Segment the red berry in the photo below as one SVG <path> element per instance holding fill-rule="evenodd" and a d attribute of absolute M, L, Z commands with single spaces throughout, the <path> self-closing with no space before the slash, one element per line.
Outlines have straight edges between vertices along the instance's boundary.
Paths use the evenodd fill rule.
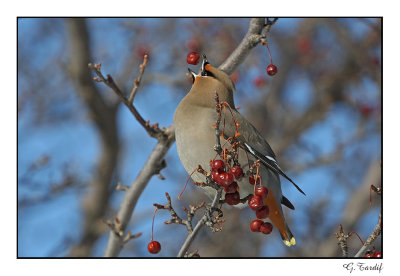
<path fill-rule="evenodd" d="M 199 54 L 195 52 L 192 52 L 187 55 L 187 62 L 188 64 L 197 65 L 200 58 L 200 55 Z"/>
<path fill-rule="evenodd" d="M 217 171 L 213 171 L 212 170 L 211 175 L 213 181 L 218 183 L 219 179 L 218 181 L 219 177 L 219 172 Z"/>
<path fill-rule="evenodd" d="M 369 258 L 373 257 L 373 254 L 368 254 L 364 255 L 365 258 Z"/>
<path fill-rule="evenodd" d="M 221 186 L 226 187 L 227 187 L 233 183 L 234 179 L 233 175 L 229 173 L 223 172 L 219 174 L 219 177 L 218 182 Z"/>
<path fill-rule="evenodd" d="M 219 171 L 221 171 L 225 169 L 225 164 L 223 160 L 214 160 L 212 161 L 211 162 L 211 166 L 212 170 Z"/>
<path fill-rule="evenodd" d="M 251 209 L 256 211 L 262 208 L 263 206 L 263 201 L 261 197 L 259 196 L 253 196 L 248 202 L 249 205 Z"/>
<path fill-rule="evenodd" d="M 262 208 L 256 211 L 256 217 L 259 219 L 264 219 L 268 217 L 269 215 L 269 210 L 268 206 L 263 206 Z"/>
<path fill-rule="evenodd" d="M 148 251 L 152 254 L 156 254 L 161 251 L 161 246 L 159 242 L 155 241 L 151 241 L 148 245 Z"/>
<path fill-rule="evenodd" d="M 258 220 L 253 220 L 250 224 L 250 228 L 252 232 L 259 232 L 260 230 L 260 226 L 264 223 L 262 222 L 264 221 L 260 220 L 256 219 Z"/>
<path fill-rule="evenodd" d="M 266 70 L 268 74 L 268 75 L 272 76 L 276 75 L 278 70 L 276 66 L 272 64 L 271 64 L 267 66 Z"/>
<path fill-rule="evenodd" d="M 251 175 L 249 177 L 249 182 L 251 185 L 255 185 L 255 177 Z M 258 176 L 257 183 L 257 185 L 261 184 L 261 176 Z"/>
<path fill-rule="evenodd" d="M 256 184 L 255 183 L 254 177 L 250 175 L 249 178 L 249 183 L 252 185 Z"/>
<path fill-rule="evenodd" d="M 240 179 L 243 175 L 243 171 L 241 167 L 237 166 L 233 166 L 229 171 L 229 173 L 231 173 L 234 177 L 236 179 Z"/>
<path fill-rule="evenodd" d="M 374 257 L 378 258 L 382 257 L 382 253 L 380 252 L 378 252 L 374 254 Z"/>
<path fill-rule="evenodd" d="M 236 193 L 226 193 L 225 196 L 225 202 L 230 205 L 236 205 L 240 203 L 240 197 L 239 192 L 234 192 Z"/>
<path fill-rule="evenodd" d="M 233 193 L 237 191 L 238 190 L 238 186 L 237 182 L 233 182 L 232 184 L 226 187 L 224 187 L 224 191 L 227 193 Z"/>
<path fill-rule="evenodd" d="M 268 222 L 263 222 L 259 229 L 260 233 L 261 232 L 264 234 L 270 234 L 272 232 L 273 228 L 272 224 Z"/>
<path fill-rule="evenodd" d="M 261 187 L 256 188 L 255 193 L 256 196 L 265 197 L 268 195 L 268 190 L 265 186 L 261 186 Z"/>

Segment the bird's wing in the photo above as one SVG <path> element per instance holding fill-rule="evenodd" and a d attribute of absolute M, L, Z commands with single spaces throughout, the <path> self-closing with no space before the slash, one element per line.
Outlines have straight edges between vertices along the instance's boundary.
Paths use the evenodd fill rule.
<path fill-rule="evenodd" d="M 240 113 L 233 109 L 231 114 L 229 111 L 222 112 L 222 115 L 220 127 L 224 135 L 228 137 L 236 137 L 242 144 L 245 150 L 252 155 L 257 159 L 266 167 L 272 171 L 282 176 L 291 182 L 301 193 L 305 195 L 305 194 L 297 184 L 290 178 L 285 174 L 276 161 L 274 153 L 270 146 L 254 126 L 243 117 Z M 238 131 L 240 135 L 236 135 Z"/>

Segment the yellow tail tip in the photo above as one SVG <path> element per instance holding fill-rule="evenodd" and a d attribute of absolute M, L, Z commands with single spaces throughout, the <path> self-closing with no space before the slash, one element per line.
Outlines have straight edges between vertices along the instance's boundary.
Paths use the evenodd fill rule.
<path fill-rule="evenodd" d="M 290 241 L 288 240 L 283 240 L 284 244 L 289 247 L 296 244 L 295 238 L 293 236 Z"/>
<path fill-rule="evenodd" d="M 291 243 L 287 240 L 283 240 L 284 244 L 289 247 L 291 246 Z"/>

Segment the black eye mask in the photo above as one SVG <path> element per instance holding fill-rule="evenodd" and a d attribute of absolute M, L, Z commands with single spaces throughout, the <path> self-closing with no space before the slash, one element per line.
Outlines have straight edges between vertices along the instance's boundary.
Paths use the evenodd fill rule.
<path fill-rule="evenodd" d="M 209 71 L 205 70 L 204 69 L 201 73 L 202 76 L 207 76 L 216 78 L 215 77 L 215 75 Z"/>

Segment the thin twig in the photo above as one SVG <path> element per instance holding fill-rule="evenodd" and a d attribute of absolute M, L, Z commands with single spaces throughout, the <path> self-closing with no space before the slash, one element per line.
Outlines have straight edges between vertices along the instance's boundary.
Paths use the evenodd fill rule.
<path fill-rule="evenodd" d="M 129 242 L 130 240 L 138 238 L 142 235 L 142 233 L 138 233 L 134 235 L 132 235 L 132 231 L 130 230 L 126 236 L 124 237 L 123 242 L 125 244 Z"/>
<path fill-rule="evenodd" d="M 198 252 L 200 250 L 195 250 L 194 252 L 190 253 L 186 253 L 184 257 L 187 258 L 199 258 L 200 256 Z"/>
<path fill-rule="evenodd" d="M 140 70 L 138 78 L 135 78 L 134 81 L 134 86 L 131 92 L 128 100 L 131 105 L 132 105 L 135 96 L 137 92 L 141 82 L 144 72 L 145 68 L 147 64 L 148 56 L 146 55 L 144 55 L 144 59 L 143 62 L 140 66 Z"/>
<path fill-rule="evenodd" d="M 120 181 L 119 183 L 118 181 L 116 188 L 114 188 L 118 191 L 126 191 L 130 188 L 129 187 L 125 185 L 121 185 Z"/>
<path fill-rule="evenodd" d="M 217 191 L 209 210 L 208 210 L 198 222 L 192 232 L 188 234 L 188 235 L 179 252 L 177 256 L 178 257 L 183 257 L 196 236 L 201 228 L 205 225 L 208 220 L 208 216 L 207 214 L 208 212 L 212 212 L 213 209 L 216 209 L 222 194 L 222 189 L 217 190 Z"/>
<path fill-rule="evenodd" d="M 152 204 L 158 209 L 170 210 L 171 218 L 170 220 L 165 222 L 165 224 L 172 224 L 172 223 L 184 225 L 186 226 L 188 232 L 191 233 L 193 230 L 192 223 L 192 219 L 194 216 L 196 211 L 201 208 L 204 207 L 205 203 L 204 201 L 200 204 L 195 206 L 189 205 L 189 209 L 183 207 L 183 209 L 186 213 L 187 215 L 187 219 L 183 219 L 179 217 L 172 206 L 171 198 L 169 194 L 166 192 L 165 194 L 167 198 L 167 202 L 169 202 L 165 205 L 156 204 Z"/>
<path fill-rule="evenodd" d="M 216 134 L 216 145 L 214 146 L 214 150 L 220 155 L 222 151 L 222 149 L 220 141 L 221 132 L 220 127 L 221 118 L 222 108 L 219 101 L 219 96 L 217 92 L 215 92 L 215 96 L 214 98 L 216 102 L 216 108 L 217 118 L 215 126 Z"/>
<path fill-rule="evenodd" d="M 266 18 L 266 22 L 264 28 L 263 38 L 264 40 L 270 31 L 271 27 L 275 24 L 278 19 L 279 18 L 273 18 L 275 19 L 271 20 L 268 18 Z"/>
<path fill-rule="evenodd" d="M 163 138 L 165 134 L 160 128 L 159 130 L 158 124 L 150 125 L 149 121 L 145 121 L 138 111 L 134 106 L 130 100 L 126 98 L 111 76 L 112 75 L 107 75 L 106 79 L 101 72 L 101 63 L 93 64 L 89 62 L 88 67 L 94 71 L 98 77 L 95 77 L 94 80 L 98 82 L 104 82 L 107 86 L 111 88 L 119 98 L 128 108 L 134 116 L 139 123 L 140 123 L 150 136 L 159 139 Z"/>
<path fill-rule="evenodd" d="M 341 248 L 343 257 L 348 257 L 348 249 L 347 240 L 349 237 L 349 235 L 344 233 L 343 228 L 343 227 L 340 223 L 339 228 L 339 232 L 336 232 L 334 233 L 336 237 L 338 240 L 338 244 L 340 247 Z"/>

